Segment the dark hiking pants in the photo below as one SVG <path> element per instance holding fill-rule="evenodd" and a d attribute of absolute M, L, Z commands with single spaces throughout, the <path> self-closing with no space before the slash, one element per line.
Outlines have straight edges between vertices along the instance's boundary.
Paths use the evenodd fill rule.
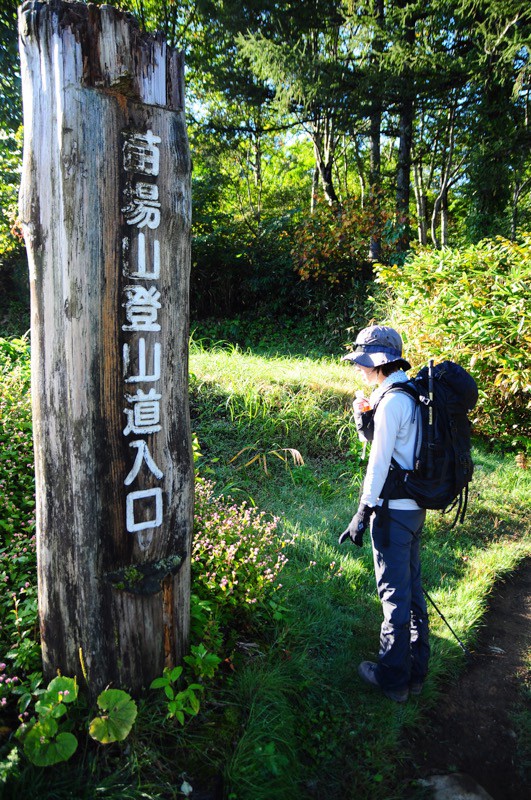
<path fill-rule="evenodd" d="M 420 535 L 427 513 L 420 509 L 415 511 L 390 510 L 386 526 L 382 526 L 378 515 L 372 519 L 371 528 L 375 574 L 378 593 L 382 604 L 384 620 L 381 627 L 379 656 L 376 674 L 380 685 L 385 688 L 403 688 L 414 682 L 422 682 L 427 674 L 429 657 L 428 620 L 426 604 L 422 590 L 420 559 Z"/>

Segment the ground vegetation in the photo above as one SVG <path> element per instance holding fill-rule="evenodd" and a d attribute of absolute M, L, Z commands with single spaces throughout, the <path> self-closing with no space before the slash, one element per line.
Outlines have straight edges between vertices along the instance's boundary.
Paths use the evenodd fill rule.
<path fill-rule="evenodd" d="M 355 664 L 376 652 L 380 614 L 373 584 L 370 550 L 339 549 L 337 537 L 356 504 L 363 468 L 361 448 L 351 421 L 350 403 L 357 383 L 350 367 L 340 361 L 337 345 L 319 337 L 313 325 L 283 328 L 240 319 L 220 325 L 196 326 L 191 343 L 190 394 L 197 475 L 197 497 L 192 595 L 192 647 L 181 668 L 166 672 L 139 698 L 120 697 L 117 731 L 126 738 L 110 740 L 106 721 L 99 741 L 93 720 L 108 719 L 107 710 L 90 706 L 82 688 L 44 686 L 39 670 L 34 539 L 34 508 L 29 395 L 29 343 L 23 336 L 2 338 L 1 466 L 0 481 L 3 503 L 0 573 L 1 711 L 0 785 L 4 800 L 37 791 L 40 798 L 94 797 L 161 798 L 196 797 L 210 798 L 369 797 L 384 799 L 422 795 L 427 753 L 412 752 L 412 732 L 419 733 L 468 666 L 461 648 L 436 614 L 432 614 L 432 667 L 424 694 L 402 708 L 370 691 L 355 679 Z M 497 584 L 530 555 L 529 473 L 512 452 L 493 451 L 486 440 L 477 439 L 474 451 L 476 471 L 467 519 L 459 531 L 449 530 L 447 518 L 431 513 L 424 539 L 424 569 L 427 588 L 466 647 L 478 654 L 488 601 Z M 512 709 L 526 692 L 525 677 L 520 668 L 506 677 L 513 684 Z M 502 756 L 517 759 L 519 774 L 525 775 L 525 738 L 511 751 L 509 737 Z M 520 704 L 510 725 L 525 731 L 525 707 Z M 25 732 L 38 724 L 47 726 L 40 737 Z M 68 760 L 48 761 L 67 754 L 78 743 Z M 72 692 L 68 703 L 62 702 L 65 689 Z M 233 339 L 246 339 L 243 349 Z"/>

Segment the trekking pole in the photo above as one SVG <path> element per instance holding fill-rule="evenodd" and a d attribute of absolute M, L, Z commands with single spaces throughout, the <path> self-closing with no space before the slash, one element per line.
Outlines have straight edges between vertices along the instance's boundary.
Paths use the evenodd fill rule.
<path fill-rule="evenodd" d="M 423 593 L 433 606 L 443 621 L 449 629 L 462 649 L 466 656 L 471 657 L 472 654 L 470 652 L 457 635 L 448 622 L 427 591 L 423 587 Z"/>

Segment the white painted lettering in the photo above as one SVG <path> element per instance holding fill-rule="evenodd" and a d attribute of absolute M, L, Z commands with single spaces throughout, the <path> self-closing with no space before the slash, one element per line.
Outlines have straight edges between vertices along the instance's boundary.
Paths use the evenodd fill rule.
<path fill-rule="evenodd" d="M 157 342 L 153 344 L 152 361 L 152 374 L 147 373 L 146 341 L 142 336 L 138 341 L 138 374 L 127 376 L 129 371 L 131 351 L 128 343 L 124 343 L 123 348 L 123 367 L 125 380 L 127 383 L 150 382 L 155 382 L 160 379 L 161 371 L 161 344 Z"/>
<path fill-rule="evenodd" d="M 155 201 L 142 199 L 135 196 L 127 205 L 122 208 L 126 221 L 128 225 L 135 225 L 140 228 L 147 226 L 149 229 L 156 229 L 160 224 L 161 216 L 160 207 L 160 203 Z"/>
<path fill-rule="evenodd" d="M 133 405 L 133 409 L 124 409 L 124 413 L 127 415 L 128 421 L 127 425 L 123 432 L 126 436 L 132 432 L 136 434 L 143 434 L 159 432 L 162 429 L 159 423 L 160 419 L 160 403 L 161 395 L 156 393 L 152 388 L 147 394 L 140 390 L 137 391 L 136 395 L 126 395 L 126 399 Z"/>
<path fill-rule="evenodd" d="M 153 134 L 149 129 L 145 134 L 139 133 L 134 133 L 126 137 L 123 149 L 123 164 L 126 171 L 155 176 L 159 174 L 160 155 L 158 147 L 154 146 L 161 143 L 161 138 Z"/>
<path fill-rule="evenodd" d="M 144 440 L 136 440 L 130 443 L 130 447 L 134 447 L 137 448 L 137 452 L 133 466 L 131 470 L 124 481 L 124 485 L 130 485 L 136 477 L 137 477 L 144 462 L 151 473 L 159 480 L 163 478 L 163 473 L 158 467 L 154 461 L 149 451 L 147 444 Z"/>
<path fill-rule="evenodd" d="M 137 267 L 136 271 L 129 271 L 127 274 L 132 278 L 136 278 L 148 280 L 154 280 L 160 278 L 160 243 L 157 239 L 153 241 L 153 263 L 151 272 L 148 269 L 146 259 L 146 245 L 144 232 L 138 232 L 138 244 Z"/>
<path fill-rule="evenodd" d="M 162 523 L 163 515 L 163 509 L 162 490 L 159 488 L 130 492 L 126 497 L 126 525 L 128 532 L 133 533 L 147 529 L 159 527 Z M 135 503 L 153 499 L 154 501 L 154 519 L 137 521 L 135 515 Z M 142 508 L 147 514 L 146 504 L 142 502 Z"/>
<path fill-rule="evenodd" d="M 156 323 L 158 309 L 162 308 L 159 300 L 161 293 L 157 291 L 156 287 L 152 287 L 148 290 L 141 286 L 128 286 L 123 289 L 127 297 L 126 302 L 122 304 L 126 310 L 126 315 L 127 319 L 130 324 L 121 326 L 123 331 L 160 331 L 160 324 Z"/>

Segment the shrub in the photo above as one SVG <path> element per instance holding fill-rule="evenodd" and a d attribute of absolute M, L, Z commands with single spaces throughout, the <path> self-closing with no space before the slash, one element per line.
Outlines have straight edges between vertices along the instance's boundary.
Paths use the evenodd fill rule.
<path fill-rule="evenodd" d="M 392 223 L 384 211 L 368 206 L 362 209 L 358 207 L 357 201 L 349 201 L 339 210 L 324 203 L 318 205 L 314 213 L 303 220 L 293 231 L 294 242 L 292 254 L 297 272 L 302 279 L 316 281 L 334 286 L 343 285 L 353 278 L 366 280 L 372 277 L 372 266 L 369 260 L 369 244 L 372 236 L 379 238 L 383 249 L 382 257 L 387 258 L 396 244 Z"/>
<path fill-rule="evenodd" d="M 18 201 L 18 195 L 21 171 L 20 167 L 22 155 L 23 130 L 22 125 L 16 132 L 10 132 L 4 129 L 0 130 L 0 284 L 5 276 L 6 262 L 11 254 L 21 249 L 22 237 L 17 223 Z"/>
<path fill-rule="evenodd" d="M 35 541 L 35 504 L 31 412 L 29 398 L 30 373 L 29 368 L 29 345 L 25 339 L 0 339 L 0 380 L 2 390 L 0 394 L 0 505 L 2 512 L 0 523 L 0 649 L 4 655 L 6 664 L 0 676 L 0 696 L 3 700 L 17 678 L 17 671 L 37 668 L 39 663 L 39 646 L 37 642 L 37 597 Z"/>
<path fill-rule="evenodd" d="M 421 365 L 431 356 L 437 359 L 451 358 L 472 372 L 478 383 L 480 395 L 476 422 L 477 432 L 525 448 L 531 431 L 531 364 L 529 357 L 531 342 L 531 234 L 523 234 L 520 242 L 513 242 L 499 237 L 495 240 L 485 240 L 464 250 L 445 249 L 438 251 L 424 251 L 410 258 L 401 266 L 377 266 L 377 280 L 391 290 L 389 321 L 404 334 L 408 355 L 415 364 Z"/>
<path fill-rule="evenodd" d="M 196 220 L 192 242 L 192 263 L 190 301 L 192 318 L 198 319 L 213 315 L 220 317 L 252 310 L 264 303 L 274 313 L 293 309 L 297 280 L 292 264 L 290 249 L 292 219 L 287 215 L 279 219 L 264 220 L 259 230 L 253 232 L 243 222 L 236 219 L 218 218 L 209 225 L 201 225 Z"/>

